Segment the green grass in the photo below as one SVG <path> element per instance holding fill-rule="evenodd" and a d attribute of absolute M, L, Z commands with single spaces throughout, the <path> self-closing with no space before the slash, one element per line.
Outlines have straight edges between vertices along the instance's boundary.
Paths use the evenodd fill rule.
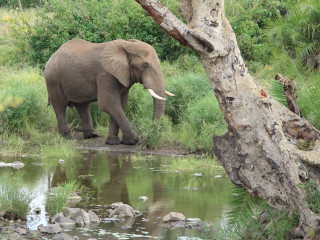
<path fill-rule="evenodd" d="M 74 181 L 71 181 L 58 185 L 54 195 L 50 195 L 48 192 L 47 195 L 46 210 L 50 216 L 54 216 L 56 214 L 61 212 L 62 208 L 67 206 L 67 200 L 71 195 L 71 194 L 80 190 L 80 184 Z"/>
<path fill-rule="evenodd" d="M 31 197 L 29 193 L 27 193 L 23 187 L 23 181 L 21 177 L 17 174 L 4 173 L 0 175 L 0 211 L 6 211 L 6 215 L 11 217 L 11 219 L 25 219 L 28 211 L 29 204 L 31 200 Z"/>
<path fill-rule="evenodd" d="M 225 172 L 223 168 L 216 158 L 217 157 L 201 156 L 201 157 L 194 155 L 190 155 L 186 157 L 177 157 L 162 159 L 161 162 L 161 169 L 166 172 L 171 173 L 175 171 L 179 171 L 182 173 L 189 173 L 187 174 L 198 172 L 196 173 L 201 173 L 204 175 L 209 175 L 211 176 L 219 174 L 224 174 Z M 148 169 L 153 163 L 149 160 L 153 160 L 153 157 L 151 156 L 145 156 L 138 153 L 130 156 L 130 160 L 131 160 L 134 167 L 140 167 Z M 148 157 L 148 161 L 145 160 Z"/>

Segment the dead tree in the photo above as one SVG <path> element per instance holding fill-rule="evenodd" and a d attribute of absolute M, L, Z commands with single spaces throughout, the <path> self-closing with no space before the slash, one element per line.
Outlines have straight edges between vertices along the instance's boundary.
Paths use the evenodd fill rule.
<path fill-rule="evenodd" d="M 187 24 L 183 23 L 157 0 L 136 0 L 154 19 L 165 31 L 183 45 L 188 46 L 200 54 L 203 66 L 207 73 L 215 95 L 218 100 L 229 130 L 224 136 L 213 136 L 214 145 L 213 151 L 222 163 L 229 177 L 234 184 L 244 187 L 253 195 L 264 199 L 271 205 L 278 208 L 290 207 L 292 209 L 297 207 L 300 214 L 299 230 L 306 239 L 310 231 L 319 236 L 320 218 L 308 206 L 305 202 L 305 191 L 298 185 L 306 180 L 319 178 L 320 154 L 319 132 L 304 119 L 300 117 L 275 100 L 256 82 L 251 77 L 240 54 L 235 35 L 224 13 L 224 0 L 180 0 L 181 10 Z M 299 140 L 306 138 L 316 141 L 314 149 L 310 151 L 303 151 L 298 148 Z"/>

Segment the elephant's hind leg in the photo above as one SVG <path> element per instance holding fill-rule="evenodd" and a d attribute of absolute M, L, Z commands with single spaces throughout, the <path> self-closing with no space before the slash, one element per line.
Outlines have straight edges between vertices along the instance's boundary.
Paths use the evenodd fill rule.
<path fill-rule="evenodd" d="M 85 139 L 94 138 L 98 137 L 98 136 L 93 127 L 93 125 L 90 112 L 90 103 L 84 103 L 80 104 L 79 103 L 75 104 L 77 110 L 80 116 L 83 130 L 83 134 Z"/>
<path fill-rule="evenodd" d="M 64 137 L 69 138 L 71 137 L 69 128 L 68 128 L 66 120 L 66 106 L 60 106 L 58 107 L 53 104 L 52 103 L 55 112 L 58 126 L 58 130 L 60 134 Z"/>

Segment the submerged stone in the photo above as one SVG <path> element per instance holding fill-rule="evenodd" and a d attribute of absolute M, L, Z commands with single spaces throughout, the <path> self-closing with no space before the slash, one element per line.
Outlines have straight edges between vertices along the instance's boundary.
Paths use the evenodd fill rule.
<path fill-rule="evenodd" d="M 90 210 L 88 212 L 91 223 L 99 223 L 100 222 L 100 218 L 96 215 L 96 213 Z"/>
<path fill-rule="evenodd" d="M 126 204 L 123 204 L 113 210 L 110 215 L 110 217 L 121 218 L 133 218 L 135 217 L 135 213 L 134 209 L 130 206 Z"/>
<path fill-rule="evenodd" d="M 75 239 L 71 236 L 65 233 L 59 233 L 61 234 L 57 234 L 51 239 L 56 240 L 73 240 Z"/>
<path fill-rule="evenodd" d="M 167 214 L 163 219 L 164 222 L 173 221 L 183 221 L 185 220 L 185 216 L 181 213 L 175 212 L 171 212 Z"/>
<path fill-rule="evenodd" d="M 63 230 L 62 229 L 59 225 L 60 224 L 49 224 L 46 226 L 45 226 L 41 224 L 42 225 L 38 226 L 38 230 L 42 233 L 54 234 L 59 233 Z"/>

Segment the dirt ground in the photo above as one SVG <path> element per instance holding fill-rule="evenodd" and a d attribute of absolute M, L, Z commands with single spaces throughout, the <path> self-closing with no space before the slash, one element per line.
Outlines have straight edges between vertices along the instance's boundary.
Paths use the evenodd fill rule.
<path fill-rule="evenodd" d="M 98 150 L 114 152 L 133 153 L 137 153 L 153 155 L 168 156 L 185 156 L 191 153 L 186 148 L 182 147 L 177 144 L 166 146 L 159 147 L 155 149 L 148 148 L 144 143 L 140 143 L 136 145 L 125 145 L 121 144 L 117 145 L 109 145 L 105 144 L 106 138 L 99 136 L 98 138 L 90 139 L 84 139 L 82 132 L 76 132 L 73 137 L 76 139 L 79 145 L 79 149 L 90 150 Z M 201 154 L 200 152 L 192 153 L 193 154 Z"/>

